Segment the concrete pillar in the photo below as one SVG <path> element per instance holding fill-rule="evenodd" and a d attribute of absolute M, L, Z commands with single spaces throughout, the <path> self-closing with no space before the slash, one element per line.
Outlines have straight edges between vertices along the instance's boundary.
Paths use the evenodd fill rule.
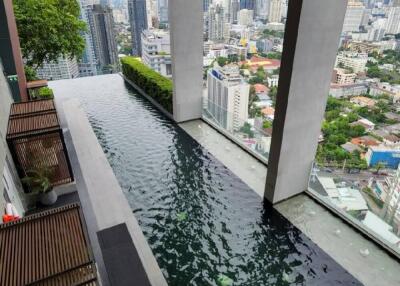
<path fill-rule="evenodd" d="M 171 46 L 172 66 L 173 82 L 174 86 L 173 99 L 173 116 L 176 121 L 181 122 L 201 118 L 201 114 L 202 110 L 201 106 L 203 82 L 202 80 L 203 74 L 202 68 L 203 64 L 203 2 L 199 0 L 194 1 L 182 0 L 169 0 L 169 19 Z"/>
<path fill-rule="evenodd" d="M 265 192 L 265 197 L 270 203 L 275 203 L 293 196 L 307 189 L 310 172 L 315 155 L 322 121 L 330 86 L 330 82 L 347 5 L 347 0 L 290 0 L 289 3 L 282 58 L 271 146 Z"/>

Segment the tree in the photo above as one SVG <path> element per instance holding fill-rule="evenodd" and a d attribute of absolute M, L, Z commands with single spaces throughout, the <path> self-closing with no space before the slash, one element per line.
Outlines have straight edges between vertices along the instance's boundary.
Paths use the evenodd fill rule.
<path fill-rule="evenodd" d="M 386 166 L 385 162 L 380 161 L 374 166 L 375 168 L 375 174 L 379 174 L 379 171 Z"/>
<path fill-rule="evenodd" d="M 226 65 L 229 61 L 228 58 L 224 57 L 218 57 L 217 60 L 218 65 L 222 67 Z"/>
<path fill-rule="evenodd" d="M 254 138 L 254 132 L 252 130 L 252 126 L 248 123 L 246 122 L 240 129 L 240 131 L 248 135 L 249 138 Z"/>
<path fill-rule="evenodd" d="M 72 58 L 76 57 L 79 58 L 82 54 L 85 46 L 85 42 L 82 35 L 86 30 L 85 22 L 79 20 L 80 10 L 79 3 L 75 0 L 13 0 L 14 10 L 20 41 L 21 49 L 27 65 L 36 69 L 46 62 L 56 61 L 61 56 Z"/>

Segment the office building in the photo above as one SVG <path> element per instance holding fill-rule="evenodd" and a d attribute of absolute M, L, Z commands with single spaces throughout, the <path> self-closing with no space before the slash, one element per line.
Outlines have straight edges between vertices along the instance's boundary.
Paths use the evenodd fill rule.
<path fill-rule="evenodd" d="M 89 24 L 93 42 L 94 50 L 99 70 L 106 72 L 118 70 L 117 66 L 119 64 L 117 52 L 117 48 L 112 10 L 110 7 L 107 7 L 96 4 L 91 6 L 88 10 L 88 14 Z"/>
<path fill-rule="evenodd" d="M 208 110 L 212 117 L 221 127 L 230 131 L 238 131 L 246 121 L 248 117 L 248 99 L 250 86 L 243 81 L 239 73 L 239 67 L 236 65 L 227 65 L 222 68 L 216 67 L 208 71 L 207 78 L 208 98 L 207 96 Z"/>
<path fill-rule="evenodd" d="M 270 3 L 269 9 L 268 20 L 270 22 L 281 22 L 282 16 L 282 0 L 271 0 Z"/>
<path fill-rule="evenodd" d="M 148 66 L 154 70 L 167 77 L 171 77 L 172 75 L 171 65 L 170 42 L 170 36 L 168 31 L 160 30 L 155 30 L 144 30 L 142 33 L 142 37 L 141 41 L 142 45 L 142 61 Z"/>
<path fill-rule="evenodd" d="M 142 52 L 141 51 L 141 35 L 143 31 L 148 28 L 147 16 L 146 7 L 146 0 L 128 0 L 128 12 L 130 21 L 131 29 L 132 47 L 132 51 L 133 55 L 141 56 Z"/>
<path fill-rule="evenodd" d="M 362 21 L 364 13 L 365 8 L 362 3 L 357 0 L 349 0 L 348 4 L 343 25 L 343 33 L 359 31 Z"/>

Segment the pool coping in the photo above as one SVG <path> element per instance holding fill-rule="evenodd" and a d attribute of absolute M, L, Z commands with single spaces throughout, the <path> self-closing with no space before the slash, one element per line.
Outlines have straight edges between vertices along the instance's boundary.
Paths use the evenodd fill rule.
<path fill-rule="evenodd" d="M 67 138 L 67 148 L 71 151 L 72 163 L 76 175 L 77 187 L 88 228 L 89 234 L 100 276 L 104 285 L 112 285 L 109 278 L 113 275 L 104 258 L 104 253 L 98 238 L 100 232 L 122 224 L 126 226 L 134 247 L 134 251 L 136 251 L 145 272 L 144 274 L 152 286 L 168 286 L 167 282 L 139 225 L 128 203 L 91 126 L 86 115 L 77 99 L 61 99 L 57 102 L 59 108 L 62 112 L 62 116 L 64 131 Z M 138 275 L 143 276 L 143 273 L 134 273 Z"/>

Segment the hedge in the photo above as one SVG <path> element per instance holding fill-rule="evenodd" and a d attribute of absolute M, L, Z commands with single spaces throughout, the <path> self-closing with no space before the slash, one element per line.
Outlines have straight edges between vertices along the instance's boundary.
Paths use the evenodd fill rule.
<path fill-rule="evenodd" d="M 173 85 L 171 80 L 161 75 L 144 64 L 134 57 L 123 57 L 121 60 L 122 67 L 122 71 L 125 77 L 130 80 L 143 90 L 144 92 L 158 102 L 165 109 L 172 114 L 173 110 L 172 98 L 173 90 Z"/>

